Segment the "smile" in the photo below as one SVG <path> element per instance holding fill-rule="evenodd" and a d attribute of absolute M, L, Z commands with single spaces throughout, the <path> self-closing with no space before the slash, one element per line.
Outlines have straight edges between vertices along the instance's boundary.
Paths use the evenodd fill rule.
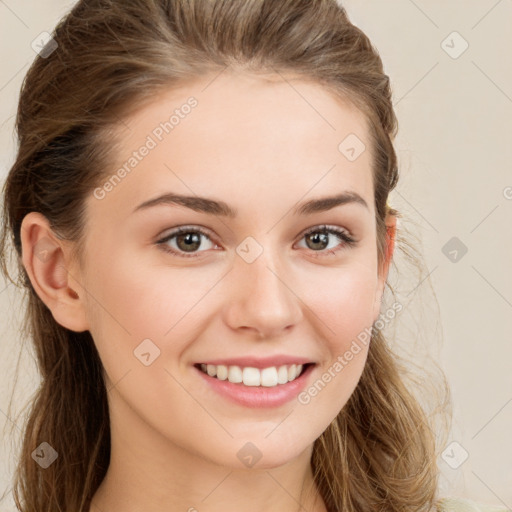
<path fill-rule="evenodd" d="M 247 367 L 205 364 L 198 365 L 202 372 L 219 380 L 226 380 L 234 384 L 241 383 L 246 386 L 256 386 L 273 387 L 285 384 L 294 380 L 299 377 L 307 365 L 298 365 L 294 364 L 290 365 L 282 365 L 278 367 L 274 366 L 261 369 L 251 367 Z"/>
<path fill-rule="evenodd" d="M 217 395 L 239 405 L 252 408 L 259 408 L 278 407 L 295 399 L 306 386 L 311 374 L 317 365 L 313 363 L 294 365 L 282 365 L 278 367 L 262 368 L 204 364 L 195 364 L 194 368 L 200 378 L 206 385 L 206 393 L 213 391 Z"/>

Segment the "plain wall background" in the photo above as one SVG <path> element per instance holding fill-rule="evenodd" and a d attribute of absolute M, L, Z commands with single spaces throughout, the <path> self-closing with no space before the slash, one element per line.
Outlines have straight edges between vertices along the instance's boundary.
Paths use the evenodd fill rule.
<path fill-rule="evenodd" d="M 450 382 L 454 404 L 453 428 L 446 457 L 438 462 L 443 473 L 441 485 L 444 494 L 460 496 L 512 509 L 512 378 L 510 367 L 512 359 L 512 174 L 512 30 L 512 0 L 430 0 L 348 0 L 343 3 L 352 22 L 365 31 L 379 51 L 391 80 L 400 130 L 396 142 L 402 179 L 391 197 L 391 205 L 399 209 L 421 239 L 429 278 L 439 304 L 440 330 L 435 327 L 426 336 L 435 348 L 442 344 L 437 356 Z M 59 18 L 75 3 L 61 0 L 0 0 L 0 56 L 0 173 L 2 184 L 14 157 L 16 145 L 13 130 L 19 90 L 24 76 L 35 55 L 30 43 L 43 31 L 51 32 Z M 17 290 L 0 280 L 1 343 L 0 348 L 0 425 L 4 426 L 13 377 L 21 341 L 17 330 L 21 315 Z M 39 381 L 30 352 L 23 348 L 17 397 L 20 407 L 36 388 Z M 0 494 L 9 489 L 13 465 L 6 436 L 1 443 Z M 403 289 L 421 290 L 428 280 L 404 284 Z M 448 251 L 459 249 L 455 262 L 449 259 Z M 462 449 L 468 453 L 468 459 L 455 469 L 463 454 Z M 468 250 L 461 258 L 462 243 Z M 467 41 L 469 47 L 459 55 Z"/>

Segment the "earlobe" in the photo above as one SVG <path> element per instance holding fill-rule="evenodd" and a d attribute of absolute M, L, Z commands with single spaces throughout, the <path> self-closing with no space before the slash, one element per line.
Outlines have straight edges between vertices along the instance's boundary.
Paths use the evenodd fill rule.
<path fill-rule="evenodd" d="M 31 282 L 32 286 L 39 297 L 51 311 L 55 320 L 64 327 L 77 332 L 88 330 L 84 303 L 77 292 L 70 286 L 69 278 L 76 271 L 70 272 L 70 256 L 68 246 L 53 233 L 46 218 L 38 212 L 31 212 L 24 217 L 21 227 L 22 261 Z"/>

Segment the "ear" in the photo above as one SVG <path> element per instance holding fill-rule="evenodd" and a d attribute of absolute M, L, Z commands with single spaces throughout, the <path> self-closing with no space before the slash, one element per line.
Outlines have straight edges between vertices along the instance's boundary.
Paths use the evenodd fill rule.
<path fill-rule="evenodd" d="M 78 288 L 79 270 L 71 266 L 71 255 L 68 244 L 54 234 L 46 217 L 37 212 L 30 212 L 24 217 L 21 227 L 22 262 L 36 293 L 49 309 L 57 323 L 66 328 L 76 332 L 81 332 L 89 329 L 85 311 L 84 294 L 81 290 L 81 298 L 73 288 Z M 69 280 L 74 278 L 75 283 L 71 289 Z"/>
<path fill-rule="evenodd" d="M 385 257 L 379 268 L 377 285 L 375 297 L 375 305 L 373 323 L 377 320 L 380 314 L 381 303 L 383 297 L 384 289 L 388 274 L 390 264 L 392 260 L 394 252 L 396 235 L 397 217 L 393 215 L 388 214 L 385 221 L 386 225 L 386 246 Z"/>

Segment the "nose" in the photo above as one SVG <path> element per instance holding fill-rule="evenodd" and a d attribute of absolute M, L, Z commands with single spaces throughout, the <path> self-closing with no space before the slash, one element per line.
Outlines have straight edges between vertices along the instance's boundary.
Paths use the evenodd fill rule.
<path fill-rule="evenodd" d="M 284 334 L 286 330 L 291 330 L 302 318 L 302 302 L 289 277 L 289 273 L 285 272 L 282 267 L 275 264 L 277 259 L 271 257 L 269 251 L 265 250 L 253 263 L 248 263 L 241 258 L 236 258 L 235 266 L 226 285 L 229 290 L 227 300 L 224 311 L 225 321 L 231 329 L 239 331 L 246 331 L 263 338 L 273 338 Z"/>

